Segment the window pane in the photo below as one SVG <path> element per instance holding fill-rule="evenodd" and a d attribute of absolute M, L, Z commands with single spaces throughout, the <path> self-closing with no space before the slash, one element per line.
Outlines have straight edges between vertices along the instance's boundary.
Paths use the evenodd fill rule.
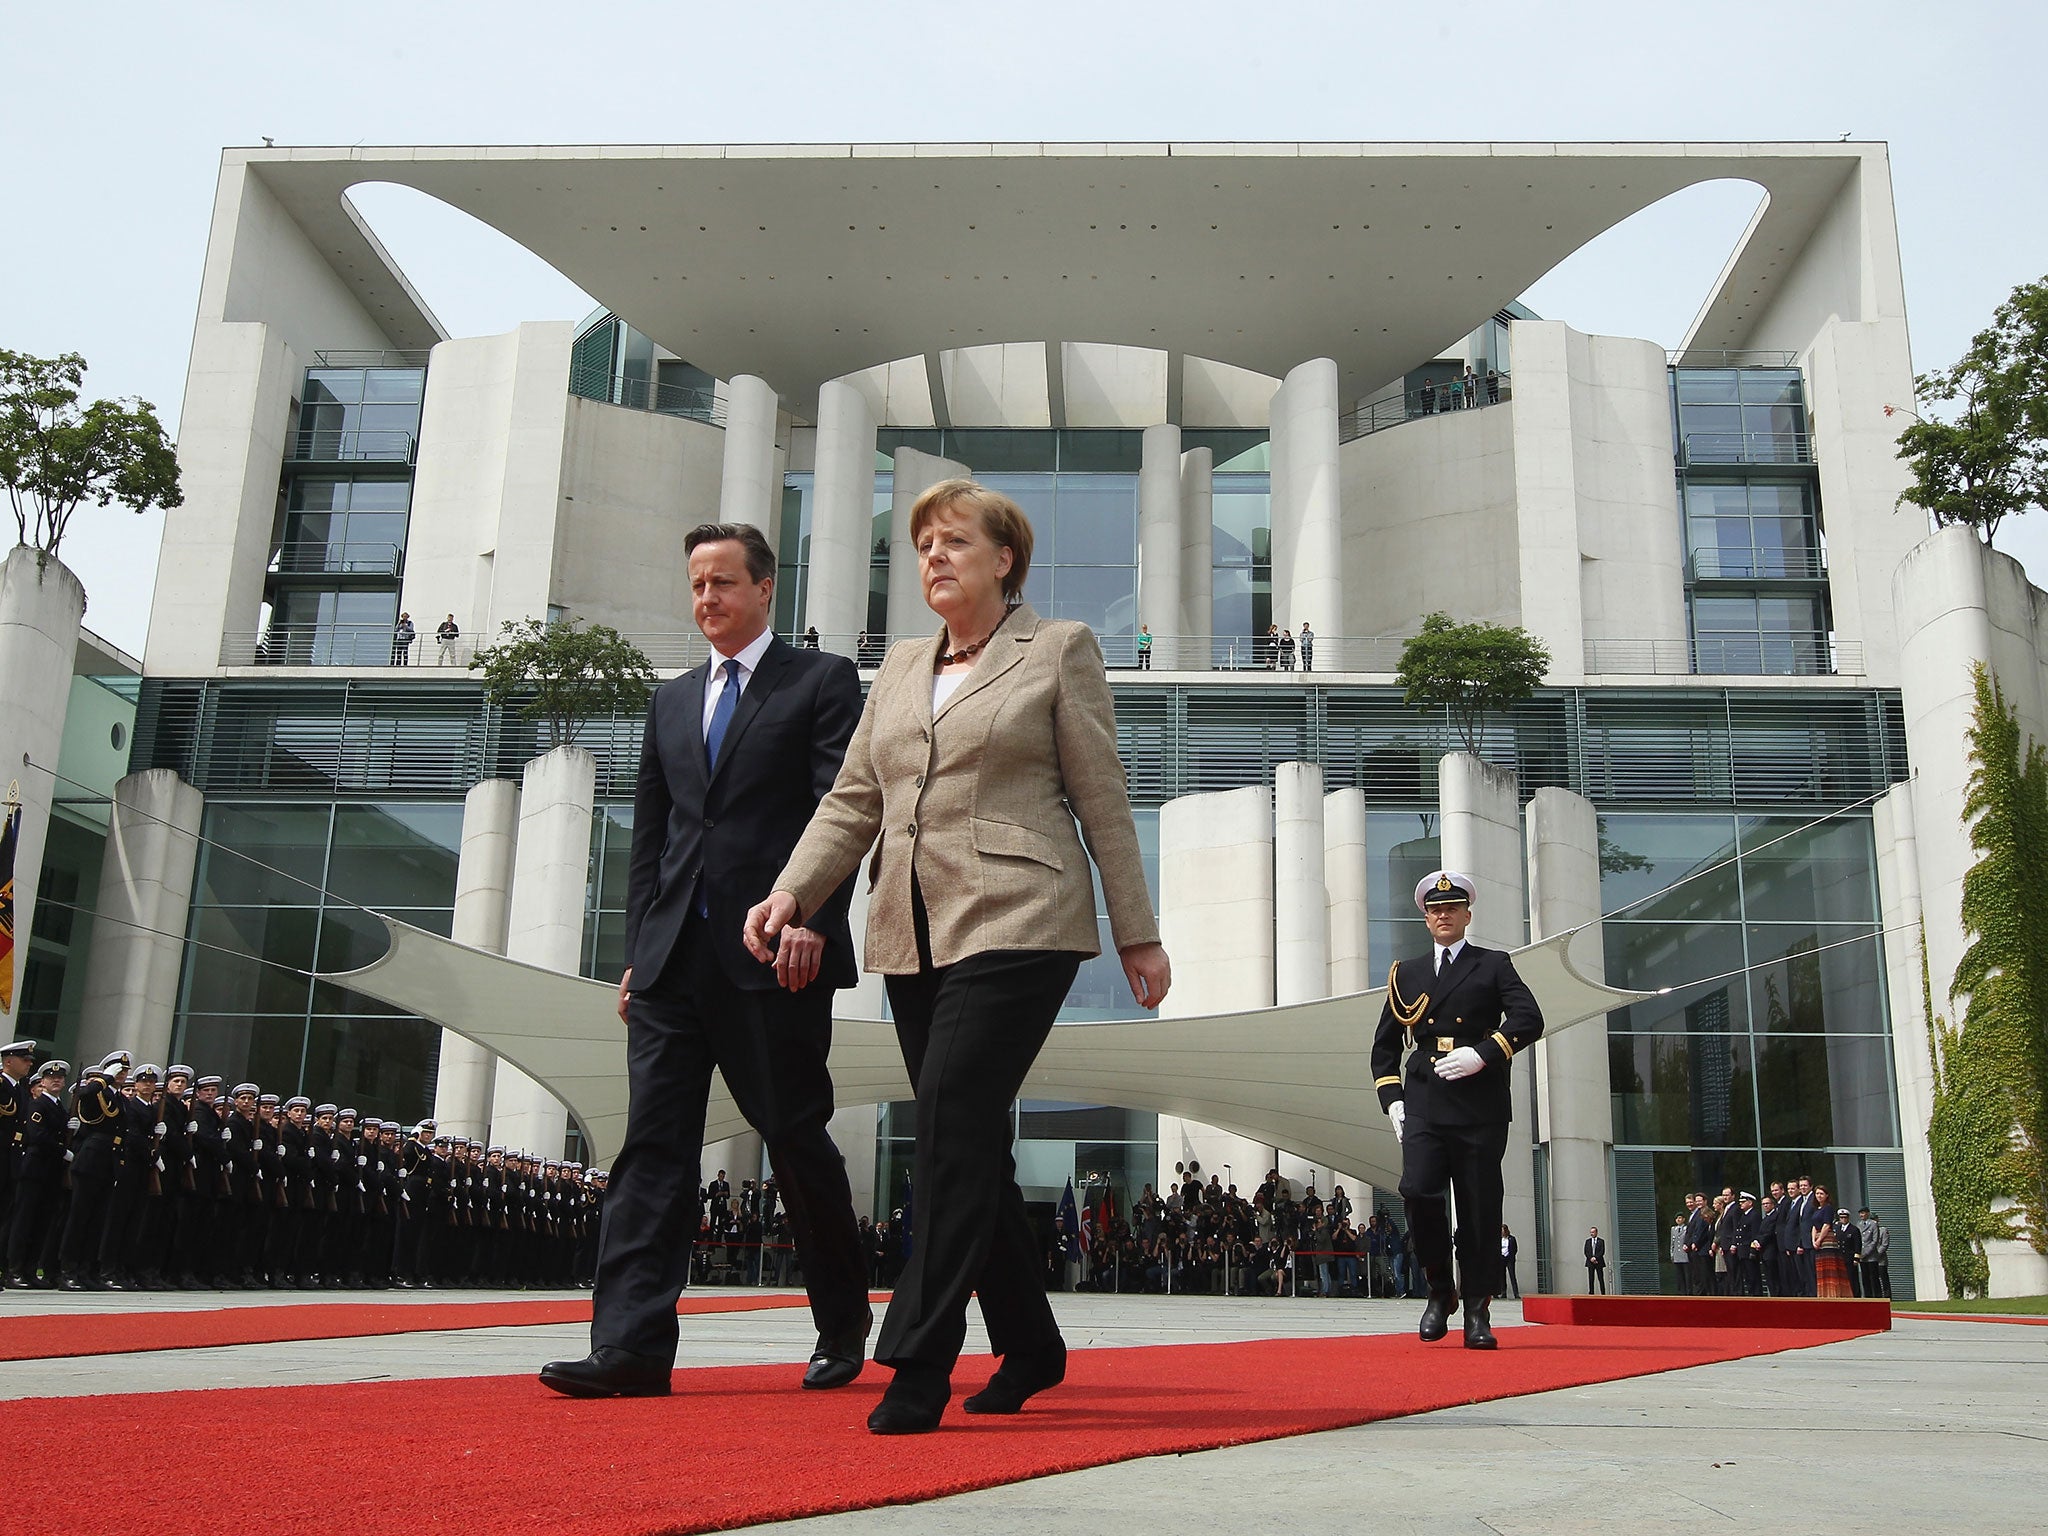
<path fill-rule="evenodd" d="M 189 1014 L 177 1041 L 177 1054 L 183 1059 L 206 1064 L 199 1070 L 223 1074 L 227 1088 L 242 1080 L 255 1081 L 263 1090 L 288 1095 L 298 1091 L 306 1028 L 304 1017 L 253 1019 L 246 1015 L 209 1015 Z M 415 1103 L 427 1103 L 424 1096 Z"/>
<path fill-rule="evenodd" d="M 404 511 L 409 507 L 411 485 L 408 480 L 383 478 L 356 480 L 348 484 L 348 504 L 354 511 L 381 510 Z"/>
<path fill-rule="evenodd" d="M 1134 565 L 1136 558 L 1137 497 L 1135 481 L 1126 477 L 1060 476 L 1057 489 L 1057 558 L 1062 565 Z"/>
<path fill-rule="evenodd" d="M 186 1008 L 195 1013 L 234 1013 L 303 1016 L 308 1002 L 309 979 L 283 967 L 312 968 L 317 912 L 310 908 L 259 906 L 199 909 L 194 913 L 190 936 L 204 946 L 187 948 Z"/>
<path fill-rule="evenodd" d="M 1129 430 L 1083 429 L 1066 429 L 1059 432 L 1058 458 L 1060 471 L 1105 471 L 1135 474 L 1140 470 L 1142 458 L 1142 432 Z"/>
<path fill-rule="evenodd" d="M 329 888 L 338 898 L 375 908 L 453 906 L 457 857 L 460 849 L 463 806 L 458 803 L 433 804 L 343 805 L 336 809 L 334 850 L 329 873 Z"/>
<path fill-rule="evenodd" d="M 1603 923 L 1605 971 L 1610 986 L 1649 993 L 1668 986 L 1674 991 L 1645 998 L 1609 1014 L 1612 1027 L 1638 1032 L 1746 1030 L 1749 1026 L 1744 981 L 1739 974 L 1745 963 L 1742 929 L 1734 924 L 1637 923 Z"/>
<path fill-rule="evenodd" d="M 432 1100 L 432 1083 L 441 1041 L 441 1029 L 427 1021 L 376 1016 L 326 1016 L 313 1019 L 306 1041 L 306 1090 L 357 1109 L 360 1114 L 409 1119 Z M 560 1148 L 534 1150 L 560 1156 Z"/>
<path fill-rule="evenodd" d="M 1623 814 L 1599 817 L 1602 908 L 1611 913 L 1649 896 L 1656 898 L 1624 914 L 1635 921 L 1674 919 L 1740 919 L 1735 865 L 1708 874 L 1703 872 L 1735 856 L 1734 819 L 1723 814 Z M 1682 880 L 1686 882 L 1667 895 L 1657 895 Z"/>
<path fill-rule="evenodd" d="M 1610 1076 L 1614 1107 L 1614 1136 L 1617 1143 L 1689 1146 L 1755 1145 L 1754 1073 L 1749 1038 L 1739 1032 L 1705 1031 L 1691 1034 L 1609 1034 Z"/>
<path fill-rule="evenodd" d="M 307 404 L 330 402 L 353 404 L 360 402 L 363 397 L 364 376 L 360 370 L 326 369 L 315 369 L 308 371 L 305 390 L 305 400 Z"/>
<path fill-rule="evenodd" d="M 208 808 L 194 903 L 217 905 L 316 905 L 324 871 L 329 815 L 327 807 L 221 805 Z M 280 872 L 260 869 L 257 861 Z"/>
<path fill-rule="evenodd" d="M 1717 370 L 1684 368 L 1675 371 L 1677 397 L 1681 405 L 1688 406 L 1695 403 L 1734 402 L 1737 398 L 1737 378 L 1735 370 Z"/>
<path fill-rule="evenodd" d="M 1750 404 L 1792 404 L 1800 401 L 1802 377 L 1797 370 L 1746 369 L 1740 372 L 1740 394 L 1743 401 Z"/>
<path fill-rule="evenodd" d="M 970 472 L 983 479 L 989 472 L 1030 470 L 1051 471 L 1056 468 L 1056 433 L 1050 430 L 991 430 L 949 429 L 945 435 L 944 455 L 970 465 Z"/>
<path fill-rule="evenodd" d="M 312 479 L 300 478 L 292 481 L 289 502 L 290 507 L 295 510 L 329 510 L 345 508 L 349 501 L 349 482 L 331 479 Z"/>
<path fill-rule="evenodd" d="M 1746 912 L 1751 921 L 1876 922 L 1877 916 L 1873 835 L 1870 821 L 1854 817 L 1837 818 L 1807 827 L 1793 818 L 1749 817 L 1740 822 Z"/>
<path fill-rule="evenodd" d="M 408 402 L 416 404 L 422 399 L 424 371 L 416 369 L 371 369 L 366 373 L 361 399 L 372 402 Z"/>
<path fill-rule="evenodd" d="M 1755 1030 L 1768 1033 L 1882 1033 L 1887 1027 L 1886 1003 L 1882 987 L 1882 953 L 1874 930 L 1855 925 L 1768 924 L 1749 928 L 1750 963 L 1761 966 L 1750 978 Z"/>
<path fill-rule="evenodd" d="M 1101 635 L 1129 634 L 1135 632 L 1136 592 L 1135 570 L 1130 567 L 1092 567 L 1060 566 L 1054 573 L 1051 617 L 1083 621 Z"/>
<path fill-rule="evenodd" d="M 1764 1144 L 1791 1146 L 1897 1146 L 1898 1133 L 1891 1095 L 1889 1040 L 1879 1036 L 1781 1036 L 1759 1040 L 1759 1093 Z"/>

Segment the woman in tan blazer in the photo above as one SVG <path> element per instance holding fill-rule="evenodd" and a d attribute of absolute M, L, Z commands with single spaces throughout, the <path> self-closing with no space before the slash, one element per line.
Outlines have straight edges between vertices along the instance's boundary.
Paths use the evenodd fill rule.
<path fill-rule="evenodd" d="M 1043 1290 L 1040 1251 L 1015 1180 L 1009 1111 L 1084 959 L 1100 952 L 1087 855 L 1100 871 L 1114 940 L 1137 1002 L 1156 1008 L 1170 985 L 1170 965 L 1158 939 L 1116 740 L 1113 705 L 1098 644 L 1085 624 L 1043 620 L 1019 600 L 1031 557 L 1032 528 L 1014 502 L 969 480 L 946 480 L 921 494 L 911 513 L 926 601 L 945 622 L 934 638 L 895 644 L 877 675 L 841 771 L 767 899 L 748 914 L 747 943 L 762 960 L 773 959 L 777 934 L 817 908 L 873 848 L 866 968 L 883 973 L 918 1109 L 913 1173 L 916 1219 L 912 1256 L 897 1286 L 873 1355 L 897 1373 L 868 1427 L 879 1434 L 934 1430 L 949 1397 L 970 1295 L 978 1293 L 999 1371 L 964 1407 L 974 1413 L 1015 1413 L 1030 1395 L 1063 1380 L 1066 1350 Z"/>

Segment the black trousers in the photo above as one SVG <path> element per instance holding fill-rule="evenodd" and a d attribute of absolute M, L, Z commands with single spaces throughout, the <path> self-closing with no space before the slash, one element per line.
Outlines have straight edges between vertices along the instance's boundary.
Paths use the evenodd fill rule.
<path fill-rule="evenodd" d="M 950 1372 L 963 1345 L 969 1296 L 977 1294 L 994 1354 L 1005 1355 L 1048 1346 L 1060 1337 L 1045 1291 L 1043 1255 L 1016 1182 L 1010 1109 L 1075 979 L 1083 955 L 1059 951 L 986 951 L 945 967 L 932 967 L 922 899 L 913 897 L 922 968 L 918 973 L 886 979 L 893 1017 L 917 1105 L 910 1256 L 896 1285 L 873 1355 L 879 1363 L 928 1365 Z"/>
<path fill-rule="evenodd" d="M 1432 1295 L 1451 1296 L 1459 1291 L 1475 1302 L 1501 1293 L 1502 1261 L 1499 1249 L 1504 1191 L 1502 1164 L 1509 1138 L 1510 1124 L 1435 1126 L 1408 1121 L 1402 1145 L 1403 1173 L 1400 1185 L 1415 1252 Z M 1458 1279 L 1453 1279 L 1451 1198 L 1456 1200 Z"/>
<path fill-rule="evenodd" d="M 6 1272 L 22 1278 L 33 1279 L 41 1265 L 54 1219 L 61 1204 L 62 1154 L 39 1153 L 24 1159 L 17 1173 L 14 1191 L 14 1206 L 7 1234 Z"/>
<path fill-rule="evenodd" d="M 94 1276 L 106 1225 L 106 1213 L 115 1182 L 116 1170 L 110 1150 L 75 1158 L 72 1166 L 71 1199 L 61 1242 L 59 1261 L 64 1276 L 83 1280 Z"/>
<path fill-rule="evenodd" d="M 1605 1263 L 1597 1265 L 1588 1263 L 1586 1267 L 1588 1279 L 1588 1294 L 1606 1294 L 1605 1275 Z"/>
<path fill-rule="evenodd" d="M 679 1340 L 676 1303 L 687 1280 L 697 1221 L 702 1149 L 711 1075 L 719 1070 L 740 1111 L 763 1138 L 788 1212 L 816 1328 L 827 1339 L 864 1333 L 870 1316 L 862 1255 L 844 1160 L 826 1130 L 835 1105 L 828 1067 L 833 989 L 814 983 L 800 992 L 743 990 L 730 982 L 714 951 L 706 922 L 693 915 L 686 922 L 666 968 L 650 988 L 633 993 L 628 1018 L 629 1123 L 608 1184 L 596 1266 L 592 1343 L 673 1360 Z M 563 1249 L 551 1240 L 540 1262 L 552 1273 Z"/>

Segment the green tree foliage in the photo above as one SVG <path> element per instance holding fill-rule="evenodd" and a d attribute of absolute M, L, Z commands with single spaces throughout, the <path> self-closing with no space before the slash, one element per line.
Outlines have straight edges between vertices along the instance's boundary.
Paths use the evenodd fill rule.
<path fill-rule="evenodd" d="M 1446 706 L 1467 750 L 1477 755 L 1480 726 L 1487 714 L 1504 710 L 1527 698 L 1541 683 L 1550 661 L 1548 650 L 1523 628 L 1479 623 L 1455 624 L 1441 612 L 1425 617 L 1419 633 L 1404 644 L 1397 679 L 1410 706 Z"/>
<path fill-rule="evenodd" d="M 47 359 L 0 349 L 0 483 L 6 487 L 21 542 L 36 548 L 45 559 L 55 558 L 73 513 L 84 503 L 124 505 L 138 514 L 150 507 L 172 508 L 182 504 L 177 460 L 152 405 L 139 399 L 96 401 L 82 408 L 78 402 L 87 365 L 78 353 Z"/>
<path fill-rule="evenodd" d="M 1950 983 L 1951 1008 L 1962 1002 L 1960 1025 L 1934 1019 L 1935 1091 L 1929 1131 L 1938 1235 L 1952 1295 L 1984 1294 L 1989 1272 L 1982 1245 L 1989 1239 L 2019 1237 L 2048 1253 L 2048 1188 L 2042 1154 L 2048 1134 L 2048 907 L 2040 900 L 2039 872 L 2048 865 L 2048 750 L 2023 738 L 2016 715 L 1986 667 L 1974 668 L 1977 699 L 1970 739 L 1973 764 L 1963 812 L 1980 859 L 1964 879 L 1961 918 L 1971 940 Z M 1993 1210 L 2000 1199 L 2013 1199 L 2017 1208 Z"/>
<path fill-rule="evenodd" d="M 2003 519 L 2048 504 L 2048 278 L 2017 287 L 1953 367 L 1917 378 L 1915 391 L 1924 416 L 1899 434 L 1898 455 L 1909 463 L 1914 479 L 1898 500 L 1922 507 L 1941 525 L 1965 524 L 1989 545 Z"/>
<path fill-rule="evenodd" d="M 503 708 L 517 706 L 524 717 L 546 722 L 549 740 L 556 745 L 572 745 L 583 721 L 604 716 L 642 711 L 658 678 L 644 653 L 609 626 L 595 624 L 585 627 L 572 617 L 549 623 L 530 618 L 520 623 L 503 622 L 498 643 L 477 652 L 468 665 L 482 673 L 488 699 Z"/>

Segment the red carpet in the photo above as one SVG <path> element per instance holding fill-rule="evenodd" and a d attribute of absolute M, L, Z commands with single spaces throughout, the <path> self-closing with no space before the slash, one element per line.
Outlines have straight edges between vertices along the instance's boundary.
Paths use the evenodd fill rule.
<path fill-rule="evenodd" d="M 0 1361 L 125 1353 L 465 1329 L 589 1322 L 593 1303 L 586 1295 L 553 1300 L 408 1304 L 318 1303 L 249 1306 L 187 1311 L 0 1316 Z M 685 1316 L 806 1306 L 806 1296 L 800 1292 L 771 1295 L 683 1295 L 677 1311 Z"/>
<path fill-rule="evenodd" d="M 586 1402 L 553 1397 L 528 1376 L 22 1400 L 0 1403 L 0 1438 L 14 1467 L 76 1467 L 81 1447 L 155 1445 L 170 1427 L 179 1487 L 224 1490 L 234 1505 L 283 1530 L 305 1522 L 359 1536 L 658 1536 L 725 1529 L 821 1513 L 918 1501 L 1074 1469 L 1320 1431 L 1425 1411 L 1855 1338 L 1859 1332 L 1520 1328 L 1501 1329 L 1497 1354 L 1421 1344 L 1409 1335 L 1075 1351 L 1066 1384 L 1011 1418 L 970 1418 L 957 1404 L 987 1378 L 987 1357 L 963 1360 L 943 1431 L 933 1436 L 877 1438 L 863 1428 L 888 1374 L 872 1368 L 853 1387 L 825 1394 L 797 1390 L 794 1365 L 706 1368 L 677 1373 L 675 1398 Z M 83 1497 L 59 1479 L 14 1505 L 30 1529 L 62 1529 L 73 1536 L 132 1536 L 138 1516 L 133 1500 Z"/>
<path fill-rule="evenodd" d="M 1857 1300 L 1704 1296 L 1534 1295 L 1523 1297 L 1523 1318 L 1532 1323 L 1629 1327 L 1850 1330 L 1856 1332 L 1888 1331 L 1891 1325 L 1890 1303 L 1885 1300 Z"/>

